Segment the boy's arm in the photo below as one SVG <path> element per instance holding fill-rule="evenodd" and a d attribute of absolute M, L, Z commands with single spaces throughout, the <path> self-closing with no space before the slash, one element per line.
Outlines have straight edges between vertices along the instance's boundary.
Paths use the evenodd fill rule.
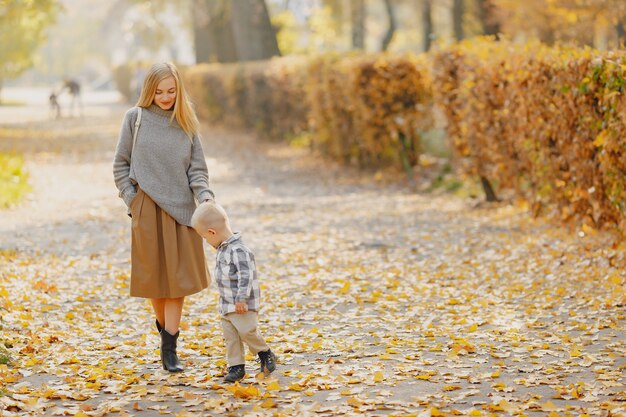
<path fill-rule="evenodd" d="M 232 261 L 235 266 L 238 284 L 238 290 L 235 299 L 235 303 L 243 302 L 247 302 L 250 297 L 253 287 L 253 281 L 255 272 L 255 263 L 253 258 L 250 253 L 242 248 L 238 248 L 234 250 L 232 257 Z"/>

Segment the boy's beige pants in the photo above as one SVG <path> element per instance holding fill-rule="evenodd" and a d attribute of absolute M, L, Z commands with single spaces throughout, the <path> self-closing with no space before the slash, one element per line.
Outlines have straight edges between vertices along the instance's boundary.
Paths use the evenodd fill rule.
<path fill-rule="evenodd" d="M 256 356 L 258 352 L 270 350 L 268 346 L 257 330 L 258 315 L 256 311 L 249 311 L 243 314 L 231 313 L 221 317 L 221 321 L 225 342 L 227 357 L 228 367 L 245 364 L 245 359 L 244 342 L 247 344 L 252 354 Z"/>

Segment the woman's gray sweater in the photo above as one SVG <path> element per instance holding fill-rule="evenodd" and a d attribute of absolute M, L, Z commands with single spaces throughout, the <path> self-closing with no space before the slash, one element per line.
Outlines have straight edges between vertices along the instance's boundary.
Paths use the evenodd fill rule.
<path fill-rule="evenodd" d="M 119 191 L 119 195 L 129 208 L 137 193 L 137 185 L 163 209 L 179 223 L 190 226 L 191 218 L 196 206 L 194 198 L 201 202 L 215 197 L 209 186 L 208 171 L 199 136 L 194 134 L 192 142 L 175 120 L 170 122 L 172 111 L 164 111 L 154 104 L 143 110 L 136 141 L 133 148 L 133 132 L 139 109 L 135 107 L 126 112 L 119 136 L 114 159 L 113 172 L 116 185 Z M 133 161 L 131 170 L 131 149 Z"/>

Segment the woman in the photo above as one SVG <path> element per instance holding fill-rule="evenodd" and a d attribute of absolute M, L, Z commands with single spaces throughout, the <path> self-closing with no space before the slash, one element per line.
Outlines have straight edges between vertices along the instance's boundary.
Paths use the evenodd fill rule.
<path fill-rule="evenodd" d="M 207 168 L 198 133 L 199 124 L 176 67 L 169 63 L 154 64 L 145 77 L 140 97 L 135 107 L 126 112 L 115 153 L 113 172 L 119 195 L 127 205 L 132 219 L 131 246 L 131 296 L 149 298 L 156 316 L 156 326 L 161 336 L 161 357 L 163 368 L 171 372 L 183 371 L 176 353 L 176 344 L 179 333 L 179 326 L 185 297 L 205 289 L 209 280 L 201 237 L 189 226 L 197 202 L 214 200 L 214 193 L 209 189 Z M 139 126 L 135 125 L 139 116 Z"/>

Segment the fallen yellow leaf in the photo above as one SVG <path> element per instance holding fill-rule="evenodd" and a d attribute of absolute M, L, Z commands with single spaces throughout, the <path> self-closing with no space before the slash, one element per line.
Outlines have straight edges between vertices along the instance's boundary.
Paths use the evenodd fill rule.
<path fill-rule="evenodd" d="M 382 382 L 384 380 L 384 376 L 382 372 L 378 371 L 377 371 L 374 376 L 374 382 L 377 383 Z"/>
<path fill-rule="evenodd" d="M 266 409 L 275 408 L 277 407 L 277 404 L 270 398 L 269 398 L 261 404 L 261 407 Z"/>
<path fill-rule="evenodd" d="M 280 386 L 278 382 L 276 381 L 274 381 L 267 385 L 266 389 L 269 391 L 278 391 L 280 390 Z"/>

